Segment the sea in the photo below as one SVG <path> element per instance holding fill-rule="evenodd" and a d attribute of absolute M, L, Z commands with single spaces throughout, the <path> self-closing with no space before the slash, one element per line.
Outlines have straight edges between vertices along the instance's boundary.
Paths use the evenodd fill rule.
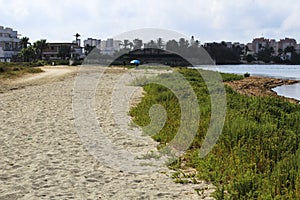
<path fill-rule="evenodd" d="M 204 66 L 198 66 L 194 67 L 197 68 L 216 71 L 227 73 L 239 74 L 244 75 L 242 74 L 249 73 L 253 76 L 257 76 L 277 78 L 295 80 L 300 80 L 300 65 L 248 65 L 242 64 L 244 65 L 218 65 L 210 66 L 212 65 Z M 285 85 L 273 88 L 273 92 L 274 90 L 278 95 L 292 98 L 296 99 L 300 101 L 300 83 L 296 83 L 298 84 L 289 85 Z"/>

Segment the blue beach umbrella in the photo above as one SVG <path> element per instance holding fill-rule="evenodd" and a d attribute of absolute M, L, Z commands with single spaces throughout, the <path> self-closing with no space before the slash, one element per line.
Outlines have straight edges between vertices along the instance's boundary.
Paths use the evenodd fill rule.
<path fill-rule="evenodd" d="M 138 66 L 138 64 L 139 66 L 141 62 L 138 60 L 133 60 L 129 62 L 131 63 L 129 64 L 134 64 Z"/>

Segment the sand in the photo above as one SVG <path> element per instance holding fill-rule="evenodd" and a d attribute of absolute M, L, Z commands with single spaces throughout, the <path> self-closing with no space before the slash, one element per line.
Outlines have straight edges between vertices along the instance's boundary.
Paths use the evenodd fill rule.
<path fill-rule="evenodd" d="M 299 103 L 299 101 L 298 100 L 277 95 L 277 93 L 272 90 L 274 88 L 283 85 L 289 85 L 297 83 L 299 83 L 300 81 L 296 80 L 289 80 L 273 78 L 251 76 L 240 80 L 229 82 L 225 82 L 225 84 L 231 87 L 237 91 L 238 92 L 245 95 L 252 96 L 271 96 L 280 98 L 288 101 L 292 103 Z"/>
<path fill-rule="evenodd" d="M 74 81 L 78 68 L 68 67 L 45 67 L 44 73 L 31 75 L 5 83 L 0 94 L 0 149 L 0 199 L 100 199 L 212 199 L 208 196 L 213 190 L 213 186 L 202 181 L 197 184 L 189 184 L 183 185 L 174 183 L 171 177 L 172 171 L 163 166 L 156 172 L 138 174 L 122 171 L 112 167 L 91 155 L 84 146 L 76 130 L 72 107 Z M 115 75 L 120 73 L 123 69 L 115 69 L 106 72 L 102 83 L 97 90 L 96 97 L 96 112 L 100 126 L 104 129 L 114 144 L 121 145 L 124 149 L 136 152 L 148 151 L 154 148 L 156 143 L 149 138 L 142 140 L 131 138 L 130 134 L 123 136 L 114 131 L 115 125 L 112 120 L 116 120 L 121 128 L 131 129 L 127 113 L 128 105 L 119 110 L 111 105 L 112 86 L 119 77 Z M 142 94 L 141 90 L 132 86 L 122 88 L 123 91 L 135 89 L 132 103 L 137 103 Z M 150 71 L 132 70 L 131 75 L 135 73 L 154 73 Z M 117 113 L 113 117 L 109 114 L 112 110 Z M 200 196 L 194 189 L 200 190 Z M 136 128 L 133 132 L 142 131 Z"/>

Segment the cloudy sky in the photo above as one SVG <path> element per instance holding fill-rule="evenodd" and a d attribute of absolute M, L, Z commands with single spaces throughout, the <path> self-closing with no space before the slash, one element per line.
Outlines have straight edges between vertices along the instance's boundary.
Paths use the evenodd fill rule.
<path fill-rule="evenodd" d="M 27 36 L 33 41 L 44 38 L 50 42 L 69 41 L 74 39 L 73 35 L 77 32 L 81 34 L 83 40 L 89 37 L 105 39 L 119 34 L 126 31 L 143 28 L 156 28 L 173 30 L 188 36 L 193 35 L 202 42 L 219 41 L 230 41 L 249 42 L 255 37 L 263 37 L 278 39 L 286 37 L 294 37 L 300 44 L 300 5 L 299 0 L 183 0 L 0 0 L 0 26 L 11 27 L 19 32 L 23 36 Z"/>

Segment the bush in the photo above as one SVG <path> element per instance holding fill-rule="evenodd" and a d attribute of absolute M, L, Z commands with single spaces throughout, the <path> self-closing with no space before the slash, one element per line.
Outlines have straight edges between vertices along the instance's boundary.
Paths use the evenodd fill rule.
<path fill-rule="evenodd" d="M 56 60 L 51 62 L 54 62 L 54 65 L 69 65 L 69 60 Z"/>
<path fill-rule="evenodd" d="M 245 79 L 246 77 L 250 77 L 250 72 L 249 74 L 248 72 L 244 74 Z"/>
<path fill-rule="evenodd" d="M 23 74 L 30 73 L 38 73 L 43 71 L 39 68 L 36 67 L 38 66 L 42 66 L 40 65 L 44 63 L 44 61 L 42 62 L 27 62 L 21 63 L 23 62 L 15 63 L 0 63 L 0 78 L 9 78 L 19 76 Z"/>
<path fill-rule="evenodd" d="M 36 63 L 37 66 L 44 66 L 49 64 L 47 62 L 42 60 L 38 60 Z"/>
<path fill-rule="evenodd" d="M 82 61 L 80 60 L 76 60 L 72 63 L 72 67 L 73 66 L 81 65 L 82 63 Z"/>

